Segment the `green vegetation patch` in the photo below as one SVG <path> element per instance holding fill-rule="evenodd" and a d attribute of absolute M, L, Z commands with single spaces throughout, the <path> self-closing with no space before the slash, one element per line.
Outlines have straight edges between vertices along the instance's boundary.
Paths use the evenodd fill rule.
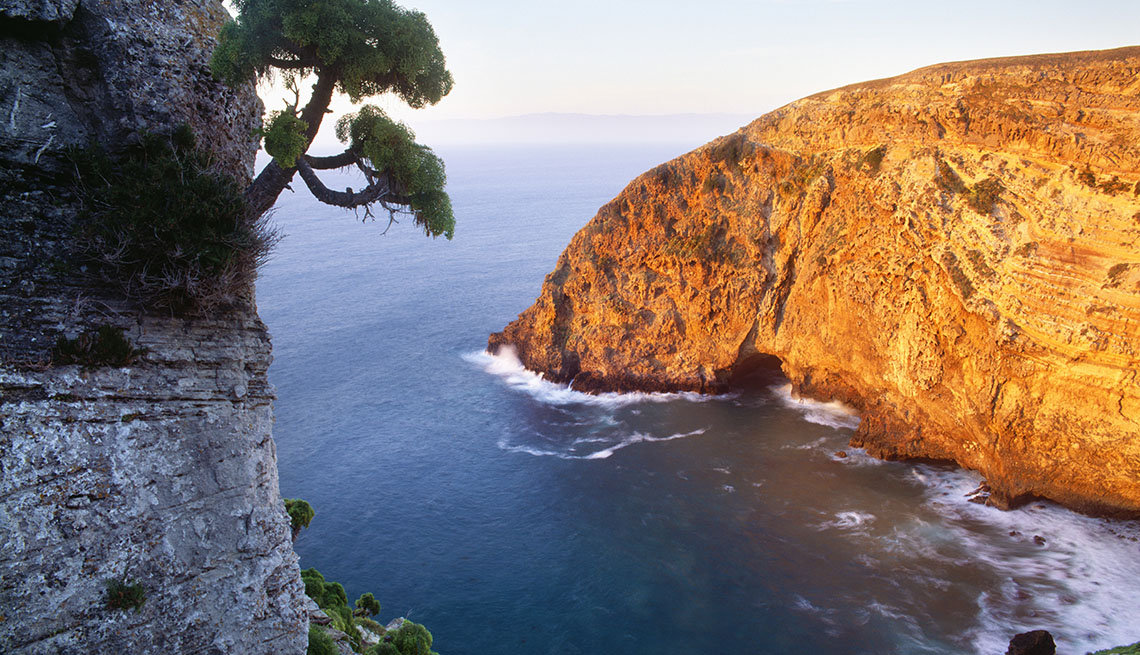
<path fill-rule="evenodd" d="M 423 626 L 406 620 L 399 629 L 385 635 L 384 640 L 367 651 L 367 655 L 439 655 L 431 650 L 433 638 L 430 632 Z"/>
<path fill-rule="evenodd" d="M 312 520 L 315 516 L 315 511 L 310 504 L 301 499 L 284 499 L 286 511 L 290 518 L 293 539 L 294 541 L 302 528 L 307 528 Z"/>
<path fill-rule="evenodd" d="M 146 597 L 145 590 L 141 584 L 129 582 L 124 578 L 113 578 L 105 581 L 106 593 L 106 604 L 108 608 L 124 610 L 132 609 L 137 611 L 144 604 Z"/>
<path fill-rule="evenodd" d="M 146 351 L 134 347 L 124 334 L 122 329 L 105 325 L 72 339 L 60 335 L 52 351 L 52 361 L 56 364 L 79 364 L 92 367 L 99 366 L 121 367 L 133 364 Z"/>
<path fill-rule="evenodd" d="M 346 634 L 353 651 L 363 652 L 361 634 L 357 627 L 357 622 L 361 617 L 368 618 L 380 612 L 381 606 L 371 593 L 366 593 L 360 596 L 355 603 L 355 609 L 349 608 L 344 587 L 340 583 L 326 580 L 316 569 L 311 568 L 301 571 L 301 577 L 305 587 L 305 592 L 332 620 L 332 627 Z"/>
<path fill-rule="evenodd" d="M 982 215 L 989 215 L 993 210 L 1002 193 L 1005 190 L 999 179 L 993 177 L 989 177 L 971 186 L 967 193 L 967 203 L 970 208 Z"/>
<path fill-rule="evenodd" d="M 308 636 L 308 646 L 306 651 L 306 655 L 339 655 L 339 651 L 335 642 L 329 634 L 314 624 L 310 624 Z"/>
<path fill-rule="evenodd" d="M 180 312 L 233 303 L 247 294 L 259 265 L 264 261 L 275 241 L 273 233 L 248 212 L 238 182 L 217 170 L 210 155 L 196 148 L 193 133 L 184 125 L 169 136 L 141 135 L 133 146 L 112 157 L 98 147 L 72 152 L 78 190 L 86 205 L 76 236 L 76 248 L 104 281 L 113 285 L 127 297 L 146 306 L 167 308 Z"/>

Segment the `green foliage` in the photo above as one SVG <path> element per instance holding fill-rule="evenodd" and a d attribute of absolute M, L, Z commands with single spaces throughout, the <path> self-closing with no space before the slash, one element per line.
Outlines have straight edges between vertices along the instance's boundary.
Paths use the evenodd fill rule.
<path fill-rule="evenodd" d="M 328 633 L 312 623 L 309 628 L 308 641 L 308 646 L 306 651 L 306 655 L 339 655 L 339 652 L 334 641 Z"/>
<path fill-rule="evenodd" d="M 343 585 L 337 582 L 327 581 L 316 569 L 311 568 L 301 571 L 301 577 L 305 587 L 305 592 L 332 620 L 332 627 L 345 633 L 348 637 L 353 649 L 359 651 L 360 647 L 360 634 L 356 628 L 352 610 L 347 606 L 347 597 Z"/>
<path fill-rule="evenodd" d="M 370 591 L 360 596 L 355 602 L 356 614 L 360 616 L 373 616 L 379 613 L 381 609 L 380 603 L 376 600 Z"/>
<path fill-rule="evenodd" d="M 320 69 L 338 71 L 338 89 L 354 101 L 392 91 L 414 109 L 436 103 L 451 90 L 453 83 L 435 33 L 423 13 L 402 8 L 387 0 L 234 0 L 239 12 L 237 20 L 224 26 L 219 36 L 219 44 L 211 60 L 211 68 L 218 77 L 234 85 L 253 77 L 267 78 L 273 69 L 287 63 L 301 75 Z"/>
<path fill-rule="evenodd" d="M 431 647 L 433 642 L 432 634 L 423 626 L 406 620 L 401 627 L 392 635 L 392 643 L 401 655 L 432 655 Z"/>
<path fill-rule="evenodd" d="M 388 0 L 234 0 L 240 15 L 223 28 L 210 65 L 215 75 L 231 84 L 269 77 L 277 70 L 284 71 L 289 88 L 296 92 L 305 76 L 316 75 L 317 82 L 308 104 L 298 113 L 299 100 L 272 115 L 261 130 L 267 151 L 287 174 L 257 178 L 248 194 L 257 212 L 264 212 L 287 184 L 299 159 L 306 152 L 329 105 L 333 90 L 346 94 L 353 103 L 384 93 L 394 93 L 414 109 L 436 103 L 451 90 L 453 82 L 433 29 L 422 12 L 405 9 Z M 398 211 L 408 211 L 428 236 L 454 236 L 454 216 L 450 200 L 444 190 L 446 179 L 443 163 L 429 148 L 415 143 L 410 129 L 387 118 L 378 108 L 366 107 L 341 121 L 336 131 L 343 141 L 350 142 L 349 154 L 359 159 L 369 187 L 358 195 L 333 193 L 302 173 L 306 183 L 323 202 L 351 208 L 366 206 L 366 216 L 371 216 L 369 205 L 378 202 L 394 217 Z"/>
<path fill-rule="evenodd" d="M 77 250 L 105 281 L 118 287 L 125 296 L 145 304 L 180 311 L 232 303 L 247 292 L 258 267 L 274 244 L 273 235 L 249 216 L 237 181 L 215 169 L 211 156 L 195 148 L 193 134 L 185 126 L 166 137 L 144 133 L 131 148 L 113 158 L 97 147 L 72 153 L 78 189 L 87 206 L 76 234 Z"/>
<path fill-rule="evenodd" d="M 1000 181 L 993 177 L 988 177 L 970 187 L 966 198 L 968 206 L 975 211 L 983 215 L 987 215 L 991 213 L 1004 188 Z"/>
<path fill-rule="evenodd" d="M 133 364 L 144 351 L 135 348 L 125 336 L 122 329 L 107 325 L 103 325 L 96 330 L 79 335 L 76 339 L 69 339 L 63 336 L 59 337 L 52 352 L 52 361 L 57 364 L 79 364 L 87 366 L 100 366 L 121 367 Z"/>
<path fill-rule="evenodd" d="M 315 511 L 310 504 L 301 499 L 284 499 L 285 508 L 290 518 L 292 530 L 295 536 L 302 528 L 307 528 L 315 515 Z"/>
<path fill-rule="evenodd" d="M 367 104 L 357 112 L 345 116 L 338 120 L 335 134 L 343 142 L 348 144 L 350 149 L 363 155 L 375 170 L 387 173 L 398 191 L 407 198 L 416 222 L 428 236 L 444 236 L 448 239 L 453 238 L 455 222 L 449 197 L 443 190 L 446 183 L 445 167 L 442 160 L 429 148 L 415 142 L 415 135 L 405 124 L 391 120 L 381 109 Z"/>
<path fill-rule="evenodd" d="M 399 629 L 388 633 L 382 642 L 374 646 L 367 651 L 368 655 L 439 655 L 430 649 L 433 642 L 432 634 L 422 625 L 405 620 Z"/>
<path fill-rule="evenodd" d="M 322 574 L 314 568 L 310 568 L 301 571 L 301 577 L 305 587 L 305 593 L 311 598 L 323 609 L 340 606 L 347 606 L 347 598 L 344 588 L 340 583 L 326 581 Z"/>
<path fill-rule="evenodd" d="M 385 631 L 385 628 L 371 618 L 365 617 L 356 617 L 355 621 L 359 625 L 364 627 L 379 635 L 383 635 Z"/>
<path fill-rule="evenodd" d="M 308 143 L 305 133 L 307 127 L 306 123 L 296 116 L 296 106 L 289 106 L 286 110 L 272 112 L 269 119 L 261 131 L 266 152 L 276 160 L 279 166 L 286 169 L 295 167 L 297 160 L 306 150 Z"/>
<path fill-rule="evenodd" d="M 144 604 L 146 597 L 145 590 L 141 584 L 128 582 L 125 578 L 113 578 L 105 581 L 106 593 L 106 603 L 109 608 L 124 610 L 132 609 L 137 611 Z"/>

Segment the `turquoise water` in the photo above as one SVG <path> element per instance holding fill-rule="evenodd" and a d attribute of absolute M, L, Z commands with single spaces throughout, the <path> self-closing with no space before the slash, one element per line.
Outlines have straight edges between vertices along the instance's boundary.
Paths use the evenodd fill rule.
<path fill-rule="evenodd" d="M 528 306 L 571 235 L 635 175 L 683 151 L 679 146 L 444 149 L 458 224 L 455 241 L 427 240 L 406 220 L 382 235 L 386 221 L 363 222 L 300 194 L 283 198 L 274 218 L 286 236 L 258 284 L 259 308 L 273 335 L 276 359 L 269 374 L 278 391 L 276 432 L 282 493 L 311 501 L 318 515 L 295 543 L 303 564 L 346 584 L 350 598 L 371 590 L 384 606 L 379 620 L 406 614 L 430 628 L 443 655 L 502 653 L 1001 653 L 1014 633 L 1043 627 L 1053 632 L 1063 652 L 1075 653 L 1140 640 L 1140 532 L 1135 525 L 1084 518 L 1042 502 L 1008 514 L 969 503 L 965 495 L 980 482 L 975 475 L 947 468 L 878 462 L 845 445 L 858 419 L 842 407 L 794 400 L 782 386 L 740 396 L 584 396 L 541 380 L 508 358 L 481 353 L 487 338 Z"/>

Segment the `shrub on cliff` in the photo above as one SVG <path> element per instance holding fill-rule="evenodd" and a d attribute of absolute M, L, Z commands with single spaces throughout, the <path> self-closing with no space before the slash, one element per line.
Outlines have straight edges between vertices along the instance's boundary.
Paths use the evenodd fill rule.
<path fill-rule="evenodd" d="M 362 646 L 361 635 L 357 628 L 357 622 L 368 616 L 375 615 L 382 608 L 372 593 L 362 594 L 355 602 L 355 611 L 348 606 L 346 592 L 340 583 L 326 580 L 320 572 L 312 568 L 302 570 L 301 575 L 306 595 L 313 599 L 331 620 L 332 627 L 346 634 L 353 649 L 359 652 Z"/>
<path fill-rule="evenodd" d="M 367 655 L 439 655 L 431 650 L 433 638 L 430 632 L 422 625 L 405 620 L 399 629 L 387 634 L 382 642 L 366 651 Z"/>
<path fill-rule="evenodd" d="M 87 207 L 77 229 L 76 247 L 100 279 L 119 288 L 128 297 L 145 305 L 184 311 L 235 303 L 248 292 L 259 265 L 263 262 L 274 242 L 273 234 L 251 216 L 236 181 L 216 169 L 208 153 L 198 150 L 189 127 L 181 127 L 169 136 L 142 135 L 132 147 L 113 157 L 96 147 L 72 153 L 78 189 Z"/>
<path fill-rule="evenodd" d="M 113 578 L 105 581 L 106 595 L 106 603 L 109 608 L 123 610 L 132 609 L 137 611 L 144 604 L 146 597 L 145 590 L 141 584 L 129 582 L 124 578 Z"/>
<path fill-rule="evenodd" d="M 95 330 L 81 334 L 72 340 L 64 336 L 59 337 L 52 351 L 52 361 L 56 364 L 80 364 L 86 366 L 100 366 L 123 367 L 134 363 L 145 351 L 137 348 L 128 340 L 121 329 L 112 326 L 104 325 Z"/>
<path fill-rule="evenodd" d="M 339 651 L 332 637 L 325 631 L 314 625 L 310 625 L 308 636 L 308 646 L 306 651 L 306 655 L 339 655 Z"/>
<path fill-rule="evenodd" d="M 312 520 L 315 516 L 315 511 L 309 503 L 301 499 L 284 499 L 286 511 L 290 518 L 292 534 L 292 539 L 295 541 L 299 533 L 302 528 L 307 528 Z"/>
<path fill-rule="evenodd" d="M 387 0 L 235 0 L 239 16 L 222 30 L 210 65 L 216 76 L 233 85 L 281 74 L 294 99 L 272 114 L 261 130 L 267 151 L 273 158 L 244 193 L 256 215 L 267 211 L 297 173 L 316 198 L 327 204 L 353 209 L 363 208 L 367 218 L 375 205 L 388 212 L 391 223 L 399 213 L 410 214 L 427 235 L 452 237 L 454 226 L 452 207 L 445 191 L 444 163 L 427 147 L 416 143 L 410 128 L 387 117 L 381 109 L 369 105 L 337 121 L 337 137 L 348 146 L 342 154 L 330 157 L 315 157 L 305 154 L 318 132 L 335 92 L 345 93 L 352 102 L 391 92 L 415 109 L 436 103 L 450 92 L 453 83 L 433 29 L 422 13 L 405 9 Z M 334 191 L 325 186 L 315 171 L 356 166 L 366 185 L 361 191 Z M 300 89 L 305 78 L 313 78 L 312 93 L 302 107 Z"/>

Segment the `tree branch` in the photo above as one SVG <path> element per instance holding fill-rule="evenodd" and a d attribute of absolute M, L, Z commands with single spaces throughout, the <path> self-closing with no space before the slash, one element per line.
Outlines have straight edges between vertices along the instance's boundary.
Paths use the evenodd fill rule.
<path fill-rule="evenodd" d="M 334 191 L 327 188 L 320 180 L 309 163 L 307 157 L 300 157 L 298 161 L 297 170 L 305 184 L 317 199 L 323 203 L 346 208 L 355 208 L 379 202 L 390 211 L 396 210 L 388 205 L 408 206 L 411 200 L 409 196 L 395 193 L 391 187 L 390 181 L 387 175 L 370 184 L 364 189 L 358 192 L 354 192 L 350 189 L 345 191 Z"/>
<path fill-rule="evenodd" d="M 344 152 L 336 155 L 324 157 L 305 155 L 306 162 L 314 169 L 319 170 L 326 170 L 342 168 L 358 163 L 358 158 L 356 154 L 349 149 Z"/>
<path fill-rule="evenodd" d="M 250 209 L 254 216 L 260 216 L 271 208 L 279 194 L 287 187 L 293 176 L 295 168 L 285 169 L 279 166 L 275 161 L 271 161 L 247 188 L 244 195 Z M 313 94 L 299 116 L 306 124 L 305 138 L 307 151 L 318 131 L 329 106 L 339 73 L 336 69 L 321 69 L 317 75 L 317 80 L 313 87 Z"/>

